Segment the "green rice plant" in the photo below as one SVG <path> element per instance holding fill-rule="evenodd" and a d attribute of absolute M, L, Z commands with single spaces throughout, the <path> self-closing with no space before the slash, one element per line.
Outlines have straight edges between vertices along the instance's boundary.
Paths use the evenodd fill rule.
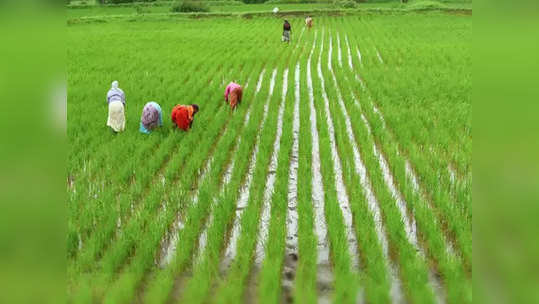
<path fill-rule="evenodd" d="M 440 210 L 438 214 L 442 215 L 441 219 L 445 229 L 450 232 L 450 236 L 464 256 L 466 266 L 469 270 L 471 266 L 471 208 L 469 208 L 471 197 L 465 194 L 471 192 L 469 188 L 461 188 L 460 196 L 463 200 L 458 206 L 451 202 L 455 197 L 450 194 L 446 185 L 450 185 L 447 168 L 449 163 L 442 161 L 445 158 L 439 156 L 446 153 L 438 153 L 431 155 L 425 159 L 421 157 L 424 153 L 415 146 L 404 144 L 405 149 L 409 150 L 409 157 L 420 177 L 428 186 L 430 199 L 434 201 Z M 467 138 L 459 134 L 453 134 L 451 135 L 439 135 L 434 138 L 438 139 L 451 138 L 457 137 L 460 138 Z M 388 100 L 388 93 L 376 100 Z M 399 124 L 399 128 L 407 125 L 405 124 Z M 398 131 L 398 128 L 390 128 L 394 131 Z M 449 129 L 458 130 L 460 128 L 447 128 Z M 397 138 L 401 137 L 397 132 Z M 442 179 L 440 182 L 440 175 Z"/>

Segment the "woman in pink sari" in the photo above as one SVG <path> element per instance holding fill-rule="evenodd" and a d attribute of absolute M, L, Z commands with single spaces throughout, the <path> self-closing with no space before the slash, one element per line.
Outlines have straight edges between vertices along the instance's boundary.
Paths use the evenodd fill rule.
<path fill-rule="evenodd" d="M 226 87 L 224 95 L 225 101 L 229 103 L 232 110 L 234 110 L 236 106 L 236 105 L 240 103 L 242 98 L 242 87 L 238 84 L 234 82 L 230 82 Z"/>

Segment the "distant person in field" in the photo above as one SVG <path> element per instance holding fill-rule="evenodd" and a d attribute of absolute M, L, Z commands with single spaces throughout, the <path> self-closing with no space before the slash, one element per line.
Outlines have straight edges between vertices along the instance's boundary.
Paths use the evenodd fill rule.
<path fill-rule="evenodd" d="M 313 25 L 313 20 L 309 15 L 305 20 L 306 27 L 309 29 L 311 29 Z"/>
<path fill-rule="evenodd" d="M 153 101 L 145 104 L 142 112 L 140 126 L 139 131 L 145 134 L 149 134 L 158 127 L 163 125 L 162 116 L 162 111 L 160 105 Z"/>
<path fill-rule="evenodd" d="M 115 133 L 119 132 L 124 131 L 125 127 L 125 95 L 123 91 L 119 87 L 118 81 L 113 81 L 110 89 L 107 94 L 108 112 L 108 117 L 107 124 Z"/>
<path fill-rule="evenodd" d="M 232 110 L 234 110 L 236 106 L 240 103 L 241 103 L 242 97 L 242 87 L 238 84 L 235 82 L 230 82 L 227 86 L 225 90 L 224 97 L 226 102 L 228 102 Z"/>
<path fill-rule="evenodd" d="M 291 26 L 289 22 L 286 20 L 284 20 L 283 28 L 283 32 L 282 41 L 285 42 L 289 43 L 290 41 Z"/>
<path fill-rule="evenodd" d="M 193 122 L 195 114 L 198 112 L 199 108 L 195 103 L 190 105 L 176 105 L 173 109 L 171 114 L 171 118 L 174 125 L 180 129 L 187 131 L 192 127 Z"/>

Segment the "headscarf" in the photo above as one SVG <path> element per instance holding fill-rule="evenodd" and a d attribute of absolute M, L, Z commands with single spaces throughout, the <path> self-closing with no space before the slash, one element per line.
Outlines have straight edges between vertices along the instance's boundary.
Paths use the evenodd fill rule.
<path fill-rule="evenodd" d="M 157 108 L 155 108 L 151 103 L 147 103 L 143 109 L 141 120 L 142 123 L 146 129 L 151 130 L 158 126 L 159 122 L 159 118 L 160 114 Z"/>
<path fill-rule="evenodd" d="M 125 106 L 125 95 L 122 89 L 119 88 L 119 84 L 116 80 L 112 82 L 111 87 L 107 94 L 107 102 L 109 103 L 116 100 L 121 101 Z"/>

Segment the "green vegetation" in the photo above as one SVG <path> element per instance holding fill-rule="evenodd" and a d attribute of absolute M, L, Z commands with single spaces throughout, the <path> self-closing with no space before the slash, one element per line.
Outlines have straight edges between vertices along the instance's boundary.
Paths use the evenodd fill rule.
<path fill-rule="evenodd" d="M 411 303 L 472 303 L 471 38 L 471 17 L 446 11 L 399 12 L 400 3 L 375 2 L 364 4 L 396 9 L 389 14 L 359 11 L 347 16 L 315 16 L 313 29 L 304 28 L 304 15 L 286 17 L 292 24 L 291 44 L 281 43 L 282 18 L 273 16 L 245 18 L 222 17 L 190 19 L 168 17 L 171 5 L 156 1 L 150 4 L 103 6 L 69 9 L 68 18 L 125 14 L 154 15 L 160 11 L 168 16 L 109 19 L 105 22 L 72 23 L 68 27 L 68 229 L 67 250 L 68 300 L 74 303 L 239 303 L 255 301 L 262 303 L 312 303 L 325 298 L 337 303 L 390 303 L 400 298 Z M 107 114 L 105 95 L 114 79 L 126 93 L 126 131 L 115 135 L 105 126 Z M 174 131 L 169 116 L 173 105 L 194 103 L 201 107 L 190 132 Z M 162 106 L 164 126 L 147 136 L 138 132 L 142 106 L 152 100 Z M 223 90 L 231 79 L 245 86 L 242 104 L 233 113 L 223 101 Z M 210 11 L 269 11 L 278 4 L 236 4 L 232 5 L 210 5 Z M 433 8 L 430 2 L 411 1 L 408 5 L 420 10 Z M 302 4 L 279 4 L 279 8 L 303 9 Z M 314 4 L 330 9 L 334 4 Z M 445 1 L 441 4 L 450 7 L 456 3 Z M 318 191 L 318 177 L 323 191 Z"/>

